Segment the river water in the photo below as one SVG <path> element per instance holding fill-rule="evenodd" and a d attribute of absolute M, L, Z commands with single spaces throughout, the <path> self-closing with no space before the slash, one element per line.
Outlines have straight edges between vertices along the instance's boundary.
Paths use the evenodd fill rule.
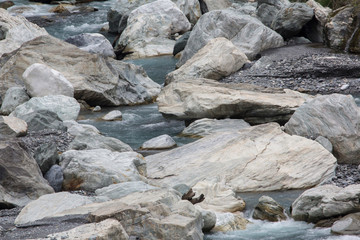
<path fill-rule="evenodd" d="M 79 121 L 81 123 L 94 125 L 105 135 L 117 138 L 128 144 L 135 149 L 138 149 L 144 141 L 162 134 L 168 134 L 173 137 L 179 146 L 195 140 L 176 136 L 185 128 L 184 122 L 164 119 L 157 109 L 157 104 L 150 104 L 139 106 L 127 106 L 112 108 L 103 108 L 101 112 L 94 113 L 90 112 L 82 112 Z M 272 197 L 287 209 L 296 198 L 300 195 L 302 191 L 287 191 L 285 192 L 255 193 L 238 194 L 245 200 L 247 207 L 245 214 L 251 221 L 246 230 L 221 233 L 206 234 L 204 239 L 211 240 L 326 240 L 351 240 L 360 239 L 359 237 L 351 236 L 335 236 L 331 234 L 329 228 L 316 228 L 311 224 L 289 220 L 273 223 L 251 219 L 252 210 L 257 203 L 257 201 L 261 195 L 268 195 Z M 92 6 L 99 10 L 95 12 L 86 14 L 77 14 L 63 19 L 55 24 L 46 27 L 47 31 L 52 35 L 61 39 L 65 39 L 70 36 L 87 32 L 99 32 L 101 28 L 105 26 L 107 22 L 106 18 L 107 10 L 113 5 L 116 0 L 105 1 L 88 3 L 86 6 Z M 130 61 L 135 64 L 143 66 L 148 74 L 152 79 L 160 84 L 164 83 L 164 76 L 174 69 L 176 61 L 173 57 L 167 56 L 158 58 L 134 60 Z M 40 16 L 47 17 L 52 15 L 48 10 L 54 6 L 52 5 L 30 3 L 26 0 L 12 0 L 16 5 L 8 10 L 14 14 L 18 14 L 29 17 L 32 16 Z M 99 118 L 108 112 L 115 109 L 120 110 L 123 114 L 123 121 L 108 122 L 100 121 Z M 113 35 L 103 34 L 111 40 L 115 37 Z"/>

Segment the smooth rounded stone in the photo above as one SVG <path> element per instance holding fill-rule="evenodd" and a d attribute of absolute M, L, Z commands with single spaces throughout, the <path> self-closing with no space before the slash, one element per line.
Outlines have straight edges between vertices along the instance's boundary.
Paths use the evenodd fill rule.
<path fill-rule="evenodd" d="M 36 148 L 33 154 L 33 156 L 40 168 L 40 169 L 44 176 L 46 172 L 54 165 L 55 165 L 59 158 L 58 152 L 57 151 L 57 147 L 56 143 L 52 142 L 48 142 L 50 143 L 45 143 Z"/>
<path fill-rule="evenodd" d="M 105 121 L 109 121 L 122 120 L 122 115 L 121 111 L 117 110 L 114 110 L 108 113 L 104 116 L 101 119 Z"/>
<path fill-rule="evenodd" d="M 302 194 L 293 202 L 292 207 L 292 217 L 296 220 L 316 223 L 321 220 L 345 215 L 351 213 L 359 211 L 360 209 L 359 196 L 360 198 L 360 184 L 356 184 L 344 188 L 338 187 L 334 185 L 324 185 L 313 188 L 306 191 Z"/>
<path fill-rule="evenodd" d="M 70 97 L 74 97 L 74 89 L 72 85 L 63 75 L 63 74 L 51 68 L 44 64 L 34 63 L 26 69 L 22 76 L 24 81 L 25 86 L 29 95 L 32 97 L 41 97 L 51 95 L 62 95 Z"/>
<path fill-rule="evenodd" d="M 17 137 L 24 136 L 26 135 L 28 130 L 28 126 L 26 122 L 23 120 L 15 117 L 5 116 L 0 116 L 0 136 L 5 137 L 12 137 L 10 136 Z"/>
<path fill-rule="evenodd" d="M 253 213 L 253 217 L 254 219 L 265 220 L 273 222 L 275 222 L 288 219 L 284 213 L 284 208 L 278 204 L 275 200 L 268 196 L 263 196 L 261 197 L 260 197 L 259 201 Z"/>
<path fill-rule="evenodd" d="M 208 232 L 212 230 L 215 227 L 216 223 L 216 214 L 213 212 L 212 211 L 200 210 L 202 216 L 203 222 L 203 226 L 202 231 L 204 232 Z"/>
<path fill-rule="evenodd" d="M 26 92 L 25 88 L 21 87 L 10 87 L 6 92 L 0 108 L 0 113 L 4 115 L 8 115 L 13 111 L 14 111 L 16 107 L 28 101 L 30 98 Z"/>
<path fill-rule="evenodd" d="M 183 65 L 175 71 L 169 73 L 166 77 L 165 84 L 168 84 L 176 80 L 180 80 L 192 78 L 206 78 L 210 79 L 219 80 L 224 77 L 228 76 L 242 68 L 245 63 L 249 62 L 247 56 L 240 50 L 230 41 L 225 38 L 221 37 L 212 39 Z"/>
<path fill-rule="evenodd" d="M 108 186 L 112 184 L 131 181 L 140 181 L 144 178 L 139 172 L 136 165 L 136 161 L 141 161 L 142 156 L 135 152 L 115 152 L 105 149 L 96 149 L 92 150 L 69 150 L 61 155 L 60 166 L 63 168 L 64 176 L 63 190 L 80 190 L 91 191 Z"/>
<path fill-rule="evenodd" d="M 334 151 L 333 150 L 333 146 L 331 142 L 326 138 L 322 136 L 318 136 L 315 140 L 316 141 L 319 143 L 326 149 L 330 152 Z"/>
<path fill-rule="evenodd" d="M 244 216 L 238 213 L 237 214 L 231 213 L 219 213 L 215 212 L 216 216 L 216 225 L 212 230 L 216 232 L 217 231 L 224 232 L 241 230 L 245 230 L 247 225 L 250 223 Z"/>
<path fill-rule="evenodd" d="M 258 53 L 270 48 L 280 47 L 284 45 L 283 38 L 277 33 L 263 24 L 257 19 L 248 15 L 240 13 L 233 9 L 229 9 L 212 11 L 202 16 L 191 32 L 188 42 L 178 63 L 177 62 L 177 67 L 181 66 L 209 42 L 212 38 L 224 37 L 231 41 L 234 45 L 240 49 L 240 51 L 244 52 L 249 59 L 254 59 Z"/>
<path fill-rule="evenodd" d="M 76 194 L 72 194 L 68 192 L 60 192 L 56 193 L 44 195 L 28 204 L 22 209 L 20 213 L 17 217 L 14 222 L 18 226 L 31 223 L 44 218 L 53 216 L 66 210 L 77 208 L 81 206 L 95 202 L 95 199 L 91 197 L 83 196 Z"/>
<path fill-rule="evenodd" d="M 176 143 L 169 135 L 165 134 L 151 139 L 143 143 L 140 149 L 148 150 L 167 149 L 172 148 L 176 146 Z"/>
<path fill-rule="evenodd" d="M 100 112 L 102 110 L 100 106 L 96 105 L 98 106 L 95 106 L 92 110 L 92 112 Z"/>
<path fill-rule="evenodd" d="M 35 24 L 28 21 L 23 17 L 19 16 L 11 16 L 7 10 L 0 8 L 0 21 L 2 24 L 0 32 L 0 58 L 3 54 L 10 53 L 19 48 L 24 43 L 31 40 L 43 35 L 48 35 L 47 31 L 43 28 L 41 28 Z"/>
<path fill-rule="evenodd" d="M 312 19 L 314 15 L 314 10 L 304 3 L 293 3 L 281 9 L 276 15 L 270 27 L 277 32 L 286 39 L 290 38 L 297 35 L 300 32 L 304 25 Z"/>
<path fill-rule="evenodd" d="M 148 184 L 142 181 L 134 181 L 132 182 L 126 182 L 115 184 L 110 185 L 106 187 L 99 189 L 98 188 L 95 192 L 97 196 L 103 196 L 107 197 L 111 199 L 119 199 L 128 195 L 135 192 L 141 192 L 153 189 L 157 189 L 157 187 Z"/>
<path fill-rule="evenodd" d="M 46 239 L 52 240 L 73 239 L 93 239 L 100 240 L 117 239 L 121 240 L 130 239 L 120 222 L 114 219 L 107 219 L 98 223 L 92 223 L 86 224 L 79 226 L 67 231 L 52 234 L 48 235 Z"/>
<path fill-rule="evenodd" d="M 294 135 L 298 135 L 314 139 L 320 136 L 326 137 L 333 144 L 333 152 L 339 163 L 359 164 L 360 148 L 360 110 L 351 95 L 331 94 L 332 95 L 319 96 L 299 107 L 285 126 L 285 131 L 290 134 Z"/>
<path fill-rule="evenodd" d="M 199 119 L 193 122 L 188 126 L 181 132 L 181 135 L 189 137 L 202 137 L 216 133 L 230 131 L 236 131 L 245 128 L 250 127 L 250 124 L 241 119 L 222 119 L 218 120 L 216 119 L 202 118 L 204 119 Z"/>
<path fill-rule="evenodd" d="M 86 51 L 90 53 L 98 54 L 103 56 L 115 58 L 115 54 L 112 45 L 108 39 L 101 34 L 99 33 L 83 33 L 67 38 L 65 41 L 78 47 L 82 50 Z"/>
<path fill-rule="evenodd" d="M 288 121 L 296 109 L 306 101 L 314 97 L 309 95 L 286 89 L 286 90 L 266 88 L 248 84 L 234 83 L 235 84 L 220 83 L 214 80 L 206 79 L 188 79 L 186 80 L 176 81 L 164 87 L 158 97 L 157 100 L 159 111 L 166 117 L 182 120 L 191 120 L 205 118 L 227 118 L 232 117 L 241 118 L 251 124 L 259 124 L 269 122 L 279 122 L 283 124 Z"/>
<path fill-rule="evenodd" d="M 278 124 L 270 123 L 243 129 L 237 131 L 215 134 L 202 138 L 195 142 L 162 153 L 146 156 L 147 174 L 154 184 L 165 184 L 172 186 L 182 183 L 193 186 L 201 181 L 209 181 L 213 184 L 218 182 L 221 188 L 224 184 L 221 179 L 226 180 L 226 187 L 230 187 L 234 192 L 269 191 L 292 189 L 302 189 L 311 187 L 333 178 L 336 165 L 336 158 L 317 142 L 298 136 L 291 136 L 283 132 Z"/>
<path fill-rule="evenodd" d="M 163 55 L 168 55 L 172 54 L 175 41 L 168 38 L 175 33 L 183 33 L 189 31 L 191 27 L 191 25 L 182 11 L 174 3 L 169 0 L 158 0 L 141 6 L 131 12 L 127 20 L 127 25 L 120 37 L 115 48 L 115 51 L 120 51 L 124 53 L 132 53 L 126 56 L 126 58 L 140 58 Z"/>
<path fill-rule="evenodd" d="M 176 42 L 174 46 L 173 52 L 173 56 L 177 55 L 179 52 L 183 51 L 185 47 L 190 36 L 191 31 L 187 31 L 189 32 L 184 33 L 180 38 L 176 40 Z"/>
<path fill-rule="evenodd" d="M 42 63 L 62 73 L 65 77 L 74 87 L 74 95 L 76 99 L 84 100 L 91 105 L 111 106 L 126 105 L 133 105 L 153 102 L 160 91 L 161 86 L 150 79 L 142 68 L 133 64 L 128 63 L 110 58 L 102 58 L 97 55 L 86 52 L 73 45 L 56 38 L 49 36 L 42 36 L 22 45 L 20 49 L 15 53 L 10 54 L 7 59 L 2 59 L 0 66 L 0 79 L 2 79 L 4 84 L 0 85 L 0 95 L 3 95 L 9 87 L 22 85 L 22 75 L 28 66 L 34 63 Z"/>
<path fill-rule="evenodd" d="M 206 5 L 208 9 L 208 11 L 220 10 L 228 8 L 231 6 L 231 2 L 228 0 L 203 0 Z"/>
<path fill-rule="evenodd" d="M 0 187 L 0 204 L 20 206 L 24 206 L 31 201 L 37 199 L 42 195 L 52 193 L 54 192 L 43 177 L 35 160 L 16 142 L 10 140 L 0 141 L 0 166 L 1 170 Z"/>
<path fill-rule="evenodd" d="M 66 126 L 64 126 L 63 121 L 59 118 L 58 114 L 52 111 L 46 110 L 41 110 L 36 110 L 35 111 L 19 116 L 27 123 L 29 132 L 30 131 L 40 131 L 46 129 L 54 129 L 62 131 L 66 131 Z"/>
<path fill-rule="evenodd" d="M 53 188 L 55 192 L 59 192 L 62 190 L 63 178 L 63 173 L 62 168 L 58 165 L 53 165 L 46 173 L 44 176 L 44 178 L 48 181 L 49 185 Z"/>
<path fill-rule="evenodd" d="M 360 235 L 360 212 L 356 213 L 354 213 L 347 215 L 334 223 L 331 228 L 331 232 L 336 234 L 345 235 Z"/>

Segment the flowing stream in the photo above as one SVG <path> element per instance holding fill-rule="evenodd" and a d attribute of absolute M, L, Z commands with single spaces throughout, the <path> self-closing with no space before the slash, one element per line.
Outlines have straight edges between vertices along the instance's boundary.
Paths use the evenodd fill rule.
<path fill-rule="evenodd" d="M 105 135 L 117 138 L 128 144 L 135 149 L 139 148 L 144 141 L 162 134 L 168 134 L 173 137 L 176 142 L 181 145 L 194 141 L 193 139 L 183 138 L 176 136 L 184 129 L 184 122 L 164 119 L 157 109 L 157 104 L 148 104 L 150 105 L 132 106 L 127 106 L 112 108 L 103 108 L 101 112 L 94 113 L 87 111 L 81 113 L 79 122 L 94 125 Z M 359 237 L 351 236 L 335 236 L 331 234 L 329 228 L 316 228 L 311 224 L 289 220 L 273 223 L 251 219 L 252 210 L 257 203 L 260 196 L 265 195 L 269 195 L 287 209 L 296 198 L 300 195 L 302 191 L 286 191 L 284 192 L 253 193 L 239 194 L 245 201 L 247 205 L 245 214 L 251 221 L 246 230 L 209 234 L 205 235 L 205 239 L 210 240 L 265 240 L 269 239 L 276 240 L 334 240 L 338 239 L 349 240 L 360 239 Z M 93 2 L 85 5 L 97 8 L 99 11 L 83 14 L 75 14 L 46 27 L 47 31 L 52 35 L 61 39 L 65 39 L 70 36 L 86 32 L 99 32 L 102 27 L 107 23 L 106 17 L 108 9 L 113 5 L 116 0 L 107 0 L 109 1 Z M 173 70 L 177 60 L 170 56 L 128 61 L 143 67 L 152 79 L 160 84 L 164 83 L 164 76 L 169 72 Z M 34 16 L 41 16 L 45 18 L 53 14 L 48 11 L 55 5 L 50 5 L 30 3 L 28 0 L 12 0 L 16 5 L 8 10 L 13 14 L 20 14 L 27 17 Z M 99 118 L 114 109 L 120 110 L 123 114 L 123 120 L 111 122 L 100 121 Z M 114 36 L 106 35 L 111 41 Z"/>

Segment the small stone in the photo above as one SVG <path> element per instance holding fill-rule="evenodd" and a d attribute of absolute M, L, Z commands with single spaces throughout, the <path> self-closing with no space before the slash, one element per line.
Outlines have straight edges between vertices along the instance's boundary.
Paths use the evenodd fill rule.
<path fill-rule="evenodd" d="M 115 111 L 112 111 L 107 114 L 100 119 L 107 121 L 122 120 L 122 115 L 121 111 L 117 110 L 113 110 Z"/>
<path fill-rule="evenodd" d="M 340 89 L 343 91 L 349 88 L 351 86 L 349 84 L 345 84 L 343 85 L 342 85 Z"/>
<path fill-rule="evenodd" d="M 95 112 L 100 112 L 101 111 L 101 107 L 99 106 L 95 106 L 92 111 Z"/>

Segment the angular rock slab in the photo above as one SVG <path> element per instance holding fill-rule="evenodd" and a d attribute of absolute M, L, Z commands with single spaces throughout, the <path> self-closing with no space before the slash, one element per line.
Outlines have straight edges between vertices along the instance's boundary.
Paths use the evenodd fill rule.
<path fill-rule="evenodd" d="M 53 193 L 54 192 L 43 177 L 36 162 L 25 150 L 20 147 L 18 143 L 8 140 L 0 142 L 0 205 L 24 206 L 31 201 L 36 199 L 45 194 Z"/>
<path fill-rule="evenodd" d="M 265 191 L 306 188 L 317 185 L 333 176 L 337 160 L 317 142 L 301 137 L 288 135 L 281 130 L 279 125 L 275 123 L 270 123 L 243 129 L 238 131 L 215 134 L 208 136 L 197 141 L 167 152 L 157 154 L 146 157 L 148 178 L 154 182 L 174 186 L 181 182 L 191 187 L 199 182 L 209 179 L 217 179 L 220 183 L 222 179 L 226 182 L 226 186 L 231 187 L 234 192 Z"/>
<path fill-rule="evenodd" d="M 359 201 L 360 195 L 360 183 L 355 185 L 351 185 L 345 188 L 338 187 L 334 185 L 325 185 L 313 188 L 306 191 L 302 194 L 293 202 L 292 207 L 292 217 L 296 220 L 311 222 L 315 223 L 321 220 L 345 215 L 351 213 L 360 211 L 360 205 Z"/>
<path fill-rule="evenodd" d="M 5 116 L 0 116 L 0 136 L 3 137 L 16 137 L 25 136 L 27 133 L 28 127 L 27 123 L 23 120 L 15 117 Z"/>
<path fill-rule="evenodd" d="M 21 87 L 11 87 L 6 91 L 5 96 L 1 105 L 0 112 L 1 114 L 8 115 L 13 111 L 14 111 L 16 107 L 28 101 L 30 98 L 26 92 L 25 88 Z"/>
<path fill-rule="evenodd" d="M 131 105 L 144 103 L 153 101 L 160 91 L 160 86 L 149 78 L 141 67 L 109 58 L 104 59 L 103 57 L 83 51 L 73 45 L 50 36 L 42 36 L 26 43 L 17 51 L 12 53 L 7 60 L 0 64 L 0 79 L 3 79 L 0 84 L 0 95 L 4 94 L 9 87 L 23 85 L 22 74 L 32 63 L 42 63 L 62 73 L 69 82 L 73 85 L 75 98 L 84 100 L 91 105 L 108 105 L 113 106 L 130 104 Z"/>
<path fill-rule="evenodd" d="M 224 37 L 228 39 L 243 52 L 244 52 L 249 59 L 254 59 L 257 54 L 262 51 L 271 48 L 279 47 L 284 45 L 283 38 L 277 33 L 264 25 L 257 19 L 248 15 L 242 14 L 234 10 L 228 9 L 223 10 L 216 10 L 202 16 L 198 21 L 191 33 L 187 44 L 177 66 L 180 67 L 213 38 Z"/>
<path fill-rule="evenodd" d="M 331 94 L 333 95 L 320 96 L 299 107 L 285 126 L 285 131 L 290 134 L 294 135 L 298 135 L 314 139 L 320 136 L 326 137 L 333 144 L 333 152 L 339 163 L 360 164 L 360 109 L 356 104 L 354 99 L 351 95 Z"/>
<path fill-rule="evenodd" d="M 135 152 L 125 152 L 121 153 L 115 152 L 105 149 L 97 149 L 93 150 L 79 150 L 81 151 L 71 150 L 63 153 L 61 157 L 60 166 L 63 168 L 64 176 L 63 190 L 76 190 L 83 189 L 81 190 L 91 191 L 108 186 L 112 184 L 131 181 L 140 181 L 142 178 L 137 168 L 137 162 L 143 161 L 141 155 Z"/>
<path fill-rule="evenodd" d="M 189 120 L 204 118 L 240 118 L 251 124 L 256 124 L 270 122 L 274 122 L 286 123 L 290 118 L 296 109 L 300 106 L 307 100 L 312 98 L 311 96 L 290 90 L 268 89 L 247 84 L 226 84 L 207 79 L 188 79 L 186 80 L 176 81 L 163 88 L 157 100 L 160 112 L 167 117 L 183 120 L 191 119 Z"/>

